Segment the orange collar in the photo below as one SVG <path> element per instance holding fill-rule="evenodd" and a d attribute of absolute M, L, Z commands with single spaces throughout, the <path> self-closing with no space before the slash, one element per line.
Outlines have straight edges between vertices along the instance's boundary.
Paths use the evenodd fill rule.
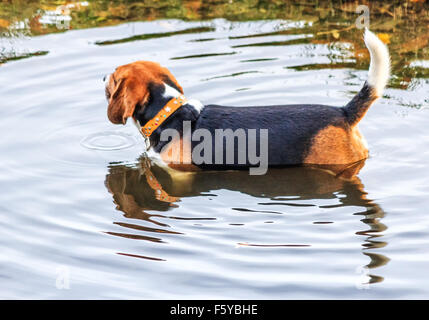
<path fill-rule="evenodd" d="M 146 179 L 148 184 L 155 192 L 155 196 L 157 200 L 170 203 L 179 201 L 180 199 L 181 198 L 171 196 L 165 191 L 163 190 L 162 186 L 158 181 L 148 167 L 145 172 Z"/>
<path fill-rule="evenodd" d="M 173 98 L 167 102 L 167 104 L 159 111 L 155 117 L 150 120 L 141 128 L 141 132 L 145 138 L 149 138 L 154 131 L 178 109 L 186 103 L 187 101 L 184 95 L 180 95 L 177 97 Z"/>

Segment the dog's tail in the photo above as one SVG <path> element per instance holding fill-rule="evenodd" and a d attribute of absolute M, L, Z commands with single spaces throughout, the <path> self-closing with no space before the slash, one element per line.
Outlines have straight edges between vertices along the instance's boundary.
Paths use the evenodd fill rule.
<path fill-rule="evenodd" d="M 364 40 L 370 54 L 370 65 L 368 75 L 368 79 L 360 91 L 344 108 L 349 124 L 352 126 L 356 125 L 363 117 L 369 108 L 376 99 L 382 96 L 382 92 L 388 81 L 390 73 L 390 59 L 388 49 L 384 43 L 374 34 L 366 28 L 364 36 Z"/>

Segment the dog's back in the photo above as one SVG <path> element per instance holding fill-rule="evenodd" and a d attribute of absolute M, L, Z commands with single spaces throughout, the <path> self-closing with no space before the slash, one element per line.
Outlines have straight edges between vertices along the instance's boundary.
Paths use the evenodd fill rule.
<path fill-rule="evenodd" d="M 230 150 L 227 144 L 227 139 L 223 139 L 222 149 L 234 152 L 234 163 L 229 163 L 229 167 L 248 167 L 251 163 L 249 159 L 249 152 L 245 152 L 246 162 L 238 161 L 239 147 L 243 147 L 239 142 L 239 129 L 245 133 L 247 149 L 252 145 L 250 130 L 256 130 L 255 146 L 258 153 L 262 152 L 261 147 L 261 141 L 262 130 L 266 129 L 268 140 L 268 165 L 273 166 L 291 165 L 305 163 L 314 141 L 314 136 L 328 126 L 334 126 L 346 131 L 350 129 L 343 108 L 321 105 L 291 105 L 248 107 L 232 107 L 213 105 L 207 105 L 201 113 L 195 125 L 195 129 L 203 128 L 210 131 L 211 145 L 215 148 L 218 136 L 216 132 L 230 130 L 234 132 L 236 141 L 233 145 L 234 150 Z M 219 167 L 216 163 L 216 150 L 213 149 L 211 165 L 202 165 L 206 168 L 213 167 Z M 221 161 L 223 165 L 228 164 L 225 152 Z M 193 146 L 198 145 L 199 141 L 193 141 Z"/>
<path fill-rule="evenodd" d="M 248 129 L 268 129 L 268 165 L 273 166 L 304 164 L 341 164 L 352 163 L 367 158 L 368 152 L 366 141 L 357 128 L 358 124 L 374 101 L 380 97 L 389 77 L 390 63 L 389 55 L 386 47 L 370 30 L 365 31 L 365 41 L 371 56 L 371 61 L 368 79 L 355 97 L 345 107 L 337 107 L 321 105 L 295 105 L 252 107 L 229 107 L 214 105 L 209 105 L 205 107 L 195 125 L 195 129 L 204 128 L 211 132 L 212 146 L 216 145 L 216 130 L 242 130 L 246 131 L 248 146 L 250 146 Z M 240 163 L 238 156 L 238 143 L 234 143 L 234 163 L 229 163 L 229 167 L 246 167 L 250 165 L 248 151 L 246 155 L 246 161 Z M 216 150 L 212 149 L 212 160 L 210 165 L 202 165 L 206 168 L 218 168 L 215 159 Z M 222 165 L 228 164 L 225 153 L 223 154 Z M 227 141 L 223 139 L 223 150 L 228 150 Z M 256 149 L 261 151 L 259 142 Z M 199 143 L 194 141 L 193 147 Z"/>

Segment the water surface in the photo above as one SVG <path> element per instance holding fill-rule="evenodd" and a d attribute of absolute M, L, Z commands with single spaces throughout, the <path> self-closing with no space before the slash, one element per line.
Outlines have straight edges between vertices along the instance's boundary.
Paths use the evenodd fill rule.
<path fill-rule="evenodd" d="M 184 88 L 186 96 L 203 102 L 238 106 L 307 103 L 345 105 L 360 88 L 367 77 L 368 58 L 358 29 L 340 31 L 340 37 L 316 33 L 341 26 L 338 18 L 316 21 L 309 19 L 320 14 L 312 11 L 295 18 L 260 15 L 260 10 L 246 18 L 225 20 L 217 16 L 171 19 L 171 15 L 156 16 L 154 21 L 134 21 L 107 26 L 86 24 L 71 30 L 28 29 L 29 35 L 9 27 L 10 34 L 2 37 L 3 64 L 0 68 L 0 297 L 22 299 L 123 298 L 237 298 L 274 299 L 309 298 L 429 298 L 429 238 L 429 156 L 428 61 L 427 48 L 415 40 L 412 48 L 402 44 L 422 37 L 421 25 L 409 22 L 406 29 L 388 34 L 392 53 L 393 78 L 383 97 L 371 108 L 359 127 L 369 142 L 370 158 L 351 168 L 337 168 L 336 173 L 309 167 L 273 169 L 263 176 L 249 176 L 247 172 L 201 172 L 190 178 L 186 172 L 172 177 L 145 157 L 143 143 L 134 125 L 114 126 L 107 119 L 103 77 L 117 66 L 140 59 L 157 61 L 169 68 Z M 385 33 L 383 23 L 390 20 L 385 16 L 373 21 L 375 32 Z M 69 288 L 58 288 L 58 278 L 69 276 Z"/>

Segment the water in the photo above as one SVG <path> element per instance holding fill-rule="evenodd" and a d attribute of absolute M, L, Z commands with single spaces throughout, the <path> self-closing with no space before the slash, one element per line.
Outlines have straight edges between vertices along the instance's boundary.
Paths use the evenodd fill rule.
<path fill-rule="evenodd" d="M 364 162 L 358 175 L 348 179 L 315 168 L 290 168 L 270 170 L 266 176 L 249 176 L 247 172 L 201 172 L 192 177 L 186 173 L 171 176 L 145 158 L 143 141 L 133 125 L 113 126 L 107 119 L 103 77 L 117 66 L 141 59 L 158 61 L 169 68 L 184 88 L 186 96 L 203 102 L 230 105 L 262 105 L 296 103 L 316 103 L 342 105 L 350 100 L 366 79 L 368 60 L 356 67 L 350 42 L 314 43 L 305 21 L 280 19 L 233 22 L 222 19 L 188 22 L 172 19 L 162 19 L 26 37 L 4 38 L 4 48 L 19 54 L 45 52 L 18 60 L 7 60 L 0 68 L 0 215 L 0 297 L 17 299 L 120 298 L 246 298 L 279 299 L 302 298 L 427 298 L 429 294 L 429 217 L 427 213 L 429 183 L 428 78 L 402 75 L 397 53 L 392 52 L 395 79 L 380 100 L 370 110 L 359 126 L 368 140 L 371 157 Z M 428 56 L 416 56 L 414 64 L 426 72 Z M 356 41 L 363 48 L 358 30 L 353 30 Z M 280 32 L 302 28 L 302 32 Z"/>

